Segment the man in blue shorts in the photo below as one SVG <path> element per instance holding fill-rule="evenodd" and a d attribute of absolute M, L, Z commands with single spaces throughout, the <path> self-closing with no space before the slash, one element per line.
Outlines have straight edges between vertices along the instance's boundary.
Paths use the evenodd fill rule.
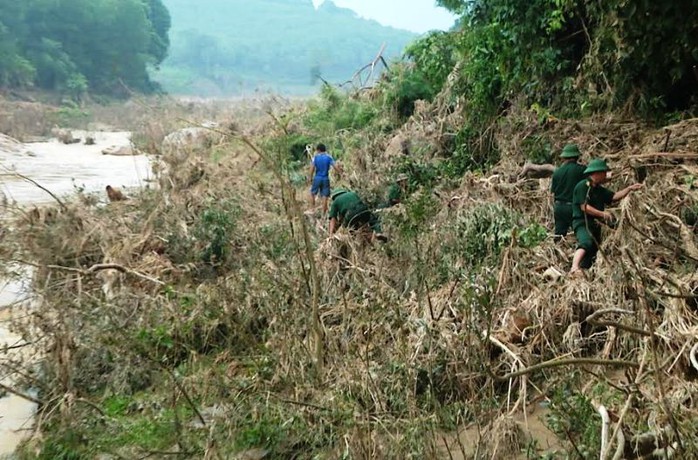
<path fill-rule="evenodd" d="M 323 214 L 327 213 L 328 207 L 328 199 L 330 195 L 330 179 L 329 175 L 330 169 L 335 166 L 335 161 L 327 152 L 324 144 L 317 144 L 316 153 L 312 161 L 309 178 L 312 184 L 310 191 L 312 208 L 314 209 L 315 205 L 315 197 L 319 194 L 322 199 L 322 210 Z"/>

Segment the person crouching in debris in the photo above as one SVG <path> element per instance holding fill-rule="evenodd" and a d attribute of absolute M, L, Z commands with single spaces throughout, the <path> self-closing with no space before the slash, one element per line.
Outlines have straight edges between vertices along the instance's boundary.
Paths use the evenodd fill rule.
<path fill-rule="evenodd" d="M 109 201 L 111 202 L 127 200 L 127 197 L 119 190 L 110 186 L 111 185 L 107 185 L 106 187 L 106 191 Z"/>
<path fill-rule="evenodd" d="M 576 144 L 568 144 L 563 149 L 560 157 L 564 162 L 553 172 L 551 184 L 551 191 L 554 196 L 554 221 L 555 227 L 554 240 L 557 242 L 561 241 L 566 235 L 573 223 L 573 193 L 576 185 L 584 179 L 585 165 L 578 163 L 578 160 L 581 154 Z"/>
<path fill-rule="evenodd" d="M 331 195 L 332 203 L 329 212 L 329 234 L 332 235 L 337 231 L 340 226 L 344 226 L 352 231 L 359 232 L 370 232 L 370 241 L 377 239 L 381 241 L 386 241 L 387 239 L 381 232 L 381 228 L 379 219 L 368 207 L 355 192 L 344 189 L 335 189 Z"/>
<path fill-rule="evenodd" d="M 386 202 L 379 206 L 379 208 L 388 208 L 396 205 L 400 203 L 407 192 L 408 180 L 408 175 L 403 173 L 398 175 L 395 181 L 388 190 L 387 198 Z"/>
<path fill-rule="evenodd" d="M 611 227 L 615 227 L 615 217 L 610 213 L 605 211 L 605 207 L 615 201 L 619 201 L 627 196 L 632 192 L 641 188 L 643 184 L 635 183 L 615 193 L 601 185 L 608 180 L 609 168 L 604 160 L 594 158 L 583 172 L 587 178 L 579 182 L 574 189 L 573 196 L 573 226 L 578 244 L 574 256 L 570 274 L 581 273 L 581 269 L 586 269 L 590 268 L 596 257 L 601 239 L 601 228 L 599 222 L 604 222 Z"/>
<path fill-rule="evenodd" d="M 316 148 L 316 153 L 312 160 L 309 177 L 309 182 L 311 182 L 310 196 L 312 209 L 315 207 L 315 197 L 319 194 L 322 201 L 322 211 L 324 215 L 327 211 L 328 205 L 328 198 L 330 195 L 330 169 L 335 166 L 335 160 L 327 153 L 325 144 L 318 144 Z"/>

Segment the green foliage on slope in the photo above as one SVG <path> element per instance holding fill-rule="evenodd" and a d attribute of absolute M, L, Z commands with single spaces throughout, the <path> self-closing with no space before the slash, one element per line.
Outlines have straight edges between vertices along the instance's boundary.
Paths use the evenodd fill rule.
<path fill-rule="evenodd" d="M 693 68 L 698 64 L 698 2 L 691 0 L 679 2 L 653 2 L 645 0 L 615 0 L 601 3 L 576 0 L 503 0 L 466 2 L 461 0 L 440 0 L 439 4 L 462 15 L 460 22 L 462 30 L 456 44 L 453 37 L 433 35 L 422 40 L 423 46 L 438 39 L 444 47 L 449 42 L 460 54 L 464 68 L 460 76 L 463 91 L 478 109 L 488 108 L 491 113 L 513 95 L 523 95 L 529 102 L 559 108 L 578 113 L 592 109 L 620 108 L 639 109 L 646 114 L 667 110 L 684 110 L 697 102 L 698 84 Z M 431 62 L 416 62 L 423 68 L 434 65 L 433 60 L 442 59 L 442 55 L 427 55 Z"/>

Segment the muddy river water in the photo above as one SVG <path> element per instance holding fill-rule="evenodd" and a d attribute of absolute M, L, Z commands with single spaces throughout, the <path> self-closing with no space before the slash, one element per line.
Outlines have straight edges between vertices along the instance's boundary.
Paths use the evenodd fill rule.
<path fill-rule="evenodd" d="M 151 175 L 149 160 L 144 156 L 119 156 L 103 155 L 102 150 L 110 146 L 130 146 L 130 132 L 97 132 L 89 134 L 95 138 L 95 145 L 79 143 L 66 145 L 54 140 L 28 144 L 16 144 L 0 138 L 0 198 L 23 207 L 50 203 L 53 199 L 48 193 L 29 181 L 13 174 L 17 173 L 31 179 L 60 197 L 75 192 L 78 187 L 87 191 L 103 191 L 106 185 L 130 188 L 144 186 Z M 31 432 L 35 404 L 21 397 L 9 394 L 0 399 L 0 458 L 12 454 L 21 440 Z M 27 295 L 27 280 L 0 280 L 0 348 L 22 345 L 22 339 L 11 330 L 10 318 L 27 314 L 28 305 L 22 301 Z M 0 383 L 12 387 L 13 377 L 1 364 L 8 354 L 0 354 Z M 23 348 L 15 348 L 7 353 L 23 353 Z M 84 138 L 85 133 L 76 132 L 75 136 Z M 5 216 L 0 216 L 0 228 Z"/>

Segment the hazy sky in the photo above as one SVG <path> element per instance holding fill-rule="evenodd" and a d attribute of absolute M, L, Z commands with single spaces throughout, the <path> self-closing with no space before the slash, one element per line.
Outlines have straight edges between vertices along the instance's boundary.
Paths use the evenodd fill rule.
<path fill-rule="evenodd" d="M 382 24 L 421 33 L 434 29 L 445 30 L 451 27 L 455 21 L 455 17 L 445 9 L 435 6 L 436 0 L 333 0 L 337 6 L 352 9 L 363 17 L 375 20 Z M 312 0 L 316 7 L 325 0 Z"/>

